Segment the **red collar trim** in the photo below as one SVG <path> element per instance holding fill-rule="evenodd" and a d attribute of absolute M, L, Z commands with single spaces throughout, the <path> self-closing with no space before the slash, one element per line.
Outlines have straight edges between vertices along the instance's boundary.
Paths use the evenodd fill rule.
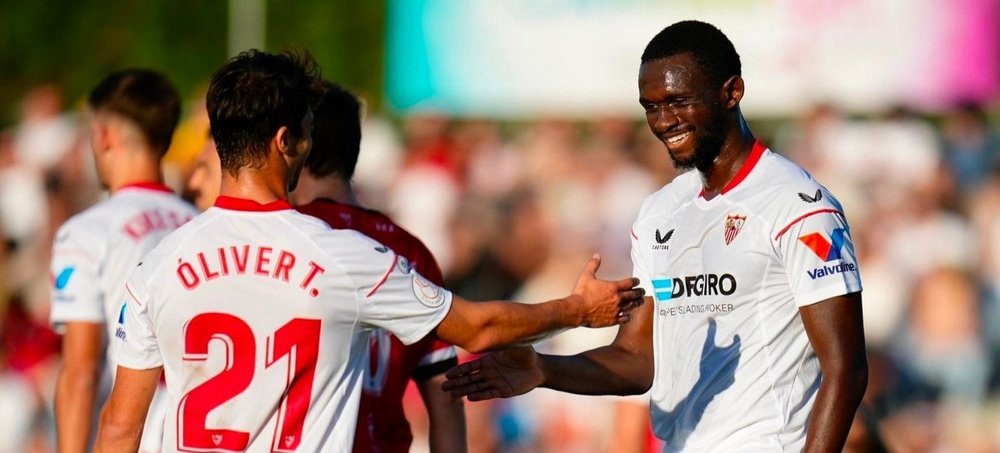
<path fill-rule="evenodd" d="M 264 212 L 268 212 L 292 209 L 292 207 L 287 200 L 278 200 L 264 204 L 259 203 L 253 200 L 226 196 L 218 196 L 213 206 L 225 209 L 241 211 Z"/>
<path fill-rule="evenodd" d="M 155 191 L 160 192 L 173 193 L 173 190 L 161 182 L 137 182 L 133 183 L 126 184 L 120 187 L 119 190 L 131 188 Z"/>
<path fill-rule="evenodd" d="M 720 195 L 724 194 L 733 189 L 743 181 L 755 167 L 759 160 L 762 156 L 766 148 L 759 140 L 756 140 L 750 153 L 732 180 L 725 185 L 721 191 Z M 703 186 L 698 196 L 700 197 L 704 197 L 705 191 Z"/>

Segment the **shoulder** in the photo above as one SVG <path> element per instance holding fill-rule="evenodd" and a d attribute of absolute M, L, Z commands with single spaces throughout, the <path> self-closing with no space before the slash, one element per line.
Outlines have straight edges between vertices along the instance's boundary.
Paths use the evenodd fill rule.
<path fill-rule="evenodd" d="M 674 180 L 667 184 L 659 190 L 646 197 L 642 204 L 637 217 L 637 222 L 653 215 L 657 212 L 664 212 L 664 210 L 671 210 L 693 200 L 697 197 L 701 186 L 701 180 L 698 175 L 698 171 L 689 171 L 674 178 Z"/>
<path fill-rule="evenodd" d="M 798 165 L 784 157 L 770 151 L 760 162 L 761 170 L 751 187 L 752 193 L 748 194 L 744 202 L 752 205 L 753 209 L 771 220 L 774 228 L 778 228 L 803 216 L 826 213 L 843 216 L 843 208 L 835 196 L 824 186 Z"/>
<path fill-rule="evenodd" d="M 108 199 L 72 216 L 58 228 L 54 241 L 54 246 L 58 247 L 68 244 L 82 245 L 91 248 L 96 246 L 106 238 L 110 230 L 109 223 L 114 223 L 119 215 L 113 200 Z"/>

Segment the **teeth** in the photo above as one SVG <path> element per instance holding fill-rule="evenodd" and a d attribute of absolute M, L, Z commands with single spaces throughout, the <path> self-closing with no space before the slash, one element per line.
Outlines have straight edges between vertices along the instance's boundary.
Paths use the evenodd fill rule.
<path fill-rule="evenodd" d="M 673 144 L 679 143 L 688 137 L 689 133 L 685 133 L 669 138 L 668 139 L 668 143 Z"/>

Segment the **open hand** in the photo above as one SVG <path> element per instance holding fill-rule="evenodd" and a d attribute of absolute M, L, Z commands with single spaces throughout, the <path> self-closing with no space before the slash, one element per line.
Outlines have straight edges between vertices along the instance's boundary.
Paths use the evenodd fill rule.
<path fill-rule="evenodd" d="M 602 259 L 596 253 L 587 263 L 574 288 L 573 295 L 582 301 L 578 308 L 581 313 L 582 321 L 580 325 L 595 328 L 604 327 L 626 323 L 631 319 L 630 311 L 643 303 L 644 290 L 640 288 L 635 288 L 639 283 L 638 279 L 632 278 L 621 279 L 613 282 L 597 279 L 596 272 L 600 265 Z"/>
<path fill-rule="evenodd" d="M 486 354 L 474 360 L 457 366 L 446 372 L 447 379 L 442 385 L 442 391 L 450 392 L 453 397 L 467 397 L 471 402 L 499 398 L 507 398 L 523 394 L 543 384 L 544 378 L 536 352 L 530 347 L 519 347 Z"/>

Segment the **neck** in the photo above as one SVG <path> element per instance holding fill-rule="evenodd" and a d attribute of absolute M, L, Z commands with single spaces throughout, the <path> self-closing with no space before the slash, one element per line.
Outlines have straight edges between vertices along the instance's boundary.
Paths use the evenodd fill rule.
<path fill-rule="evenodd" d="M 287 178 L 279 172 L 265 170 L 264 168 L 255 168 L 245 167 L 240 169 L 236 175 L 224 170 L 219 195 L 251 200 L 261 204 L 265 204 L 280 200 L 288 199 L 287 184 Z"/>
<path fill-rule="evenodd" d="M 162 183 L 163 179 L 159 159 L 155 158 L 152 151 L 144 149 L 133 149 L 118 153 L 114 157 L 115 161 L 106 182 L 109 191 L 113 193 L 125 186 L 138 183 L 155 182 Z"/>
<path fill-rule="evenodd" d="M 756 140 L 743 117 L 737 111 L 736 127 L 732 127 L 726 136 L 719 155 L 707 167 L 698 169 L 702 176 L 704 199 L 711 199 L 720 194 L 722 190 L 737 174 L 751 152 Z"/>
<path fill-rule="evenodd" d="M 335 174 L 324 177 L 318 177 L 311 174 L 307 169 L 303 169 L 297 188 L 291 195 L 292 200 L 294 205 L 303 205 L 322 198 L 357 207 L 361 207 L 361 203 L 357 199 L 355 192 L 351 183 L 342 179 Z"/>

